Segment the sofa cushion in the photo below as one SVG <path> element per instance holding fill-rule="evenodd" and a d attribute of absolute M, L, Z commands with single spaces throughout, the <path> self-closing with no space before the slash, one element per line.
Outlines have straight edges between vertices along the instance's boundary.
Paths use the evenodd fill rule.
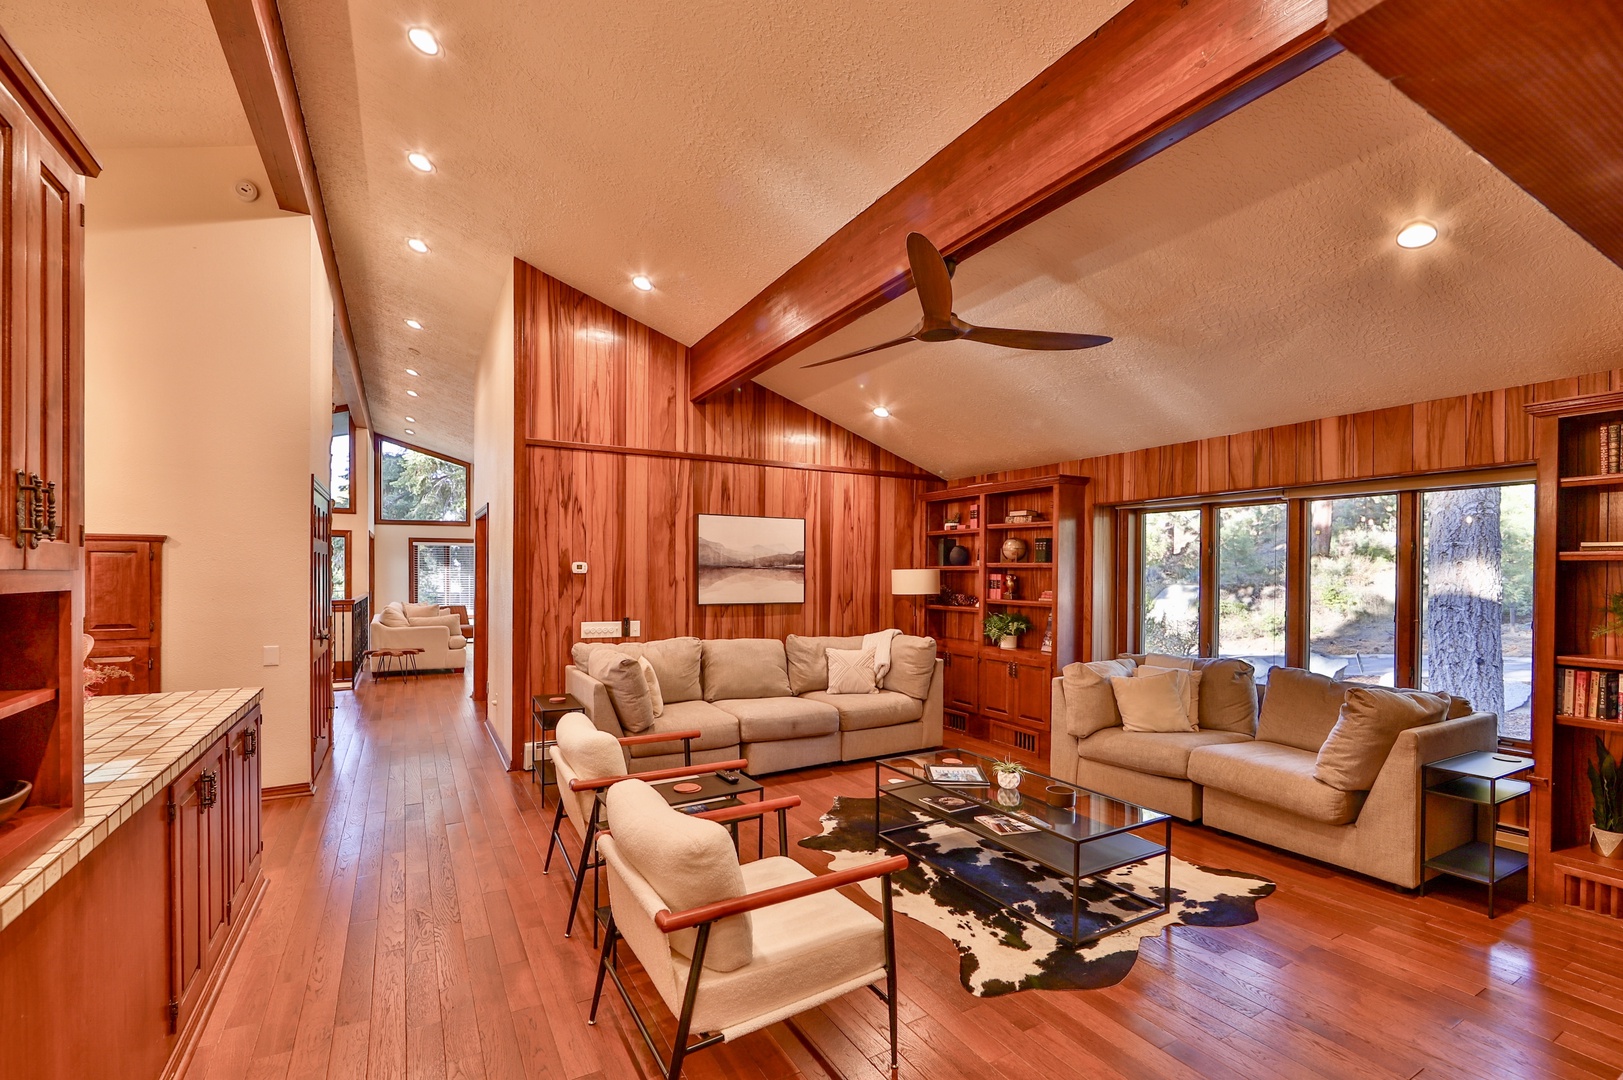
<path fill-rule="evenodd" d="M 1085 739 L 1101 729 L 1121 726 L 1121 717 L 1110 681 L 1112 677 L 1130 677 L 1136 665 L 1132 659 L 1087 663 L 1074 663 L 1066 666 L 1061 673 L 1066 730 L 1074 738 Z"/>
<path fill-rule="evenodd" d="M 836 708 L 824 702 L 798 697 L 776 697 L 772 698 L 732 699 L 714 703 L 715 707 L 738 718 L 739 739 L 743 743 L 787 740 L 831 734 L 840 730 L 840 717 Z"/>
<path fill-rule="evenodd" d="M 1136 671 L 1132 677 L 1112 677 L 1110 681 L 1122 719 L 1122 727 L 1128 731 L 1147 732 L 1193 731 L 1196 725 L 1188 710 L 1190 673 L 1183 669 L 1166 668 L 1140 677 Z"/>
<path fill-rule="evenodd" d="M 587 672 L 606 687 L 622 728 L 629 735 L 640 734 L 652 727 L 655 717 L 652 706 L 652 698 L 638 660 L 621 652 L 606 649 L 593 651 L 588 658 Z"/>
<path fill-rule="evenodd" d="M 441 610 L 439 605 L 431 603 L 406 603 L 401 606 L 408 620 L 436 618 L 447 613 Z"/>
<path fill-rule="evenodd" d="M 1251 737 L 1257 730 L 1258 708 L 1254 670 L 1251 664 L 1238 658 L 1217 658 L 1197 661 L 1196 665 L 1201 677 L 1198 707 L 1198 724 L 1203 729 L 1241 733 Z"/>
<path fill-rule="evenodd" d="M 792 692 L 798 694 L 828 689 L 826 649 L 860 649 L 863 640 L 862 636 L 838 637 L 811 637 L 789 634 L 785 644 L 789 679 Z"/>
<path fill-rule="evenodd" d="M 1159 733 L 1129 732 L 1119 726 L 1101 730 L 1078 743 L 1078 755 L 1089 760 L 1170 778 L 1186 779 L 1190 752 L 1202 746 L 1251 741 L 1250 737 L 1239 733 L 1203 730 Z"/>
<path fill-rule="evenodd" d="M 1252 740 L 1238 743 L 1198 747 L 1189 754 L 1188 777 L 1193 782 L 1330 825 L 1345 825 L 1358 817 L 1366 792 L 1343 792 L 1313 778 L 1317 753 L 1278 743 Z"/>
<path fill-rule="evenodd" d="M 1140 666 L 1147 666 L 1181 668 L 1187 670 L 1193 670 L 1199 666 L 1199 658 L 1187 656 L 1174 656 L 1169 654 L 1147 653 L 1138 662 Z"/>
<path fill-rule="evenodd" d="M 801 696 L 806 700 L 820 702 L 831 706 L 839 712 L 839 730 L 848 731 L 887 727 L 917 721 L 923 716 L 923 703 L 909 695 L 894 691 L 883 690 L 867 695 L 835 695 L 823 690 Z"/>
<path fill-rule="evenodd" d="M 871 648 L 849 650 L 827 649 L 828 683 L 827 692 L 834 695 L 869 694 L 879 689 L 875 669 L 875 649 Z"/>
<path fill-rule="evenodd" d="M 1443 720 L 1449 706 L 1449 696 L 1420 691 L 1356 685 L 1347 690 L 1338 721 L 1318 752 L 1313 775 L 1318 781 L 1343 791 L 1367 791 L 1372 787 L 1401 731 Z"/>
<path fill-rule="evenodd" d="M 662 692 L 657 673 L 646 656 L 640 656 L 636 659 L 643 675 L 648 689 L 652 714 L 656 718 L 663 714 L 664 705 Z"/>
<path fill-rule="evenodd" d="M 713 639 L 702 641 L 702 683 L 704 700 L 711 702 L 724 699 L 791 696 L 784 643 L 775 639 Z"/>
<path fill-rule="evenodd" d="M 740 741 L 737 717 L 705 701 L 686 701 L 667 704 L 662 715 L 652 722 L 651 733 L 691 730 L 699 730 L 702 734 L 692 742 L 692 750 L 735 750 Z M 626 747 L 632 758 L 659 757 L 682 753 L 681 742 L 636 744 Z"/>
<path fill-rule="evenodd" d="M 1339 718 L 1340 708 L 1349 686 L 1358 684 L 1342 683 L 1303 669 L 1275 667 L 1270 674 L 1256 734 L 1256 739 L 1317 753 Z"/>
<path fill-rule="evenodd" d="M 560 717 L 555 728 L 554 739 L 558 750 L 576 776 L 587 781 L 626 774 L 627 769 L 623 748 L 614 736 L 597 728 L 583 713 L 573 712 Z"/>
<path fill-rule="evenodd" d="M 720 823 L 695 818 L 672 808 L 661 794 L 641 780 L 626 780 L 610 788 L 605 798 L 616 849 L 674 912 L 742 896 L 746 890 L 743 875 L 728 829 Z M 705 955 L 705 968 L 729 972 L 748 965 L 753 954 L 750 916 L 746 914 L 719 921 L 712 926 Z M 696 932 L 690 930 L 671 937 L 672 948 L 691 956 Z"/>
<path fill-rule="evenodd" d="M 902 634 L 891 638 L 891 666 L 881 682 L 882 689 L 900 692 L 921 701 L 928 699 L 935 671 L 938 644 L 934 638 Z"/>

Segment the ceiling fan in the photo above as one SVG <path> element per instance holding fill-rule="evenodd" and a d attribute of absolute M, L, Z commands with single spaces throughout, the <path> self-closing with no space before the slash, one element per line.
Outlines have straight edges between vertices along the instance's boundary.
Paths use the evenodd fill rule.
<path fill-rule="evenodd" d="M 960 319 L 952 311 L 951 267 L 932 243 L 920 233 L 914 232 L 907 236 L 908 259 L 923 312 L 921 321 L 905 336 L 808 365 L 804 369 L 820 367 L 913 341 L 933 342 L 963 339 L 1010 348 L 1041 351 L 1067 351 L 1084 349 L 1107 344 L 1113 339 L 1107 336 L 975 326 Z"/>

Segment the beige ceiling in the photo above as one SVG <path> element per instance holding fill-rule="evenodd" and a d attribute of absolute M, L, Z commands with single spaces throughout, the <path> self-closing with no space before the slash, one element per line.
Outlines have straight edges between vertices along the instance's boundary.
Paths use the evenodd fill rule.
<path fill-rule="evenodd" d="M 1112 334 L 1111 345 L 1076 353 L 1021 353 L 972 343 L 912 344 L 809 372 L 802 365 L 905 334 L 919 315 L 911 292 L 756 380 L 945 477 L 1043 464 L 1616 367 L 1623 334 L 1623 273 L 1356 58 L 1343 54 L 962 264 L 954 280 L 957 312 L 972 323 Z M 1438 223 L 1442 237 L 1428 248 L 1405 252 L 1392 241 L 1399 226 L 1418 216 Z M 892 410 L 888 421 L 871 415 L 876 404 Z"/>
<path fill-rule="evenodd" d="M 433 4 L 387 0 L 281 0 L 280 6 L 358 339 L 375 425 L 399 435 L 406 414 L 418 416 L 416 441 L 464 455 L 472 449 L 472 368 L 489 329 L 503 278 L 514 254 L 683 342 L 696 340 L 953 138 L 1107 19 L 1126 0 L 906 0 L 880 5 L 854 0 L 808 4 L 599 0 L 593 3 Z M 411 50 L 404 32 L 420 22 L 440 34 L 445 53 L 430 60 Z M 409 169 L 404 155 L 420 148 L 439 168 L 427 177 Z M 628 284 L 633 273 L 647 273 L 658 287 L 643 295 Z M 425 238 L 432 252 L 419 257 L 403 245 L 410 234 Z M 407 316 L 425 323 L 421 333 L 404 326 Z"/>

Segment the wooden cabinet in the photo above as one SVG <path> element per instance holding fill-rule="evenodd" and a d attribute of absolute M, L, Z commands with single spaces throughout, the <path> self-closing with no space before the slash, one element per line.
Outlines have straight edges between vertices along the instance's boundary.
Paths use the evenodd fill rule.
<path fill-rule="evenodd" d="M 262 791 L 260 746 L 261 720 L 257 712 L 232 730 L 227 739 L 225 790 L 229 805 L 230 849 L 228 882 L 230 911 L 234 914 L 244 908 L 250 890 L 259 877 L 262 853 L 260 804 Z"/>
<path fill-rule="evenodd" d="M 942 652 L 944 664 L 944 708 L 971 716 L 979 711 L 978 668 L 978 657 L 974 651 L 959 651 L 949 647 Z"/>
<path fill-rule="evenodd" d="M 979 657 L 979 676 L 978 680 L 980 711 L 985 716 L 1006 720 L 1013 715 L 1016 707 L 1015 684 L 1011 671 L 1012 661 L 991 653 Z"/>
<path fill-rule="evenodd" d="M 162 536 L 87 534 L 85 546 L 86 601 L 85 630 L 94 640 L 90 657 L 128 671 L 130 677 L 112 680 L 98 688 L 99 695 L 156 693 L 161 691 L 162 583 Z"/>
<path fill-rule="evenodd" d="M 1047 664 L 1017 661 L 1013 667 L 1014 700 L 1013 715 L 1028 724 L 1046 726 L 1050 718 L 1052 676 Z"/>

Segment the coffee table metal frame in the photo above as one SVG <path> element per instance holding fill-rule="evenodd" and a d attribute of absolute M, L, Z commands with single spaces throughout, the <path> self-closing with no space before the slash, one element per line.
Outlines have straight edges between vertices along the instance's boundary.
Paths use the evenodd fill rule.
<path fill-rule="evenodd" d="M 998 785 L 971 786 L 930 783 L 924 766 L 950 764 L 939 760 L 946 755 L 980 767 L 991 781 L 993 759 L 966 751 L 952 750 L 881 759 L 875 762 L 875 832 L 881 841 L 914 858 L 929 862 L 953 879 L 989 899 L 1019 919 L 1055 935 L 1063 945 L 1081 945 L 1163 915 L 1170 911 L 1170 880 L 1171 816 L 1029 770 L 1023 774 L 1019 802 L 1011 806 L 998 801 Z M 1070 882 L 1072 932 L 1078 927 L 1081 908 L 1079 889 L 1084 880 L 1095 881 L 1148 908 L 1128 920 L 1087 935 L 1068 936 L 1057 927 L 958 875 L 951 864 L 931 856 L 898 835 L 921 826 L 916 820 L 882 829 L 882 810 L 885 797 L 973 835 L 985 843 L 1038 864 Z M 1157 858 L 1163 859 L 1163 880 L 1158 901 L 1101 876 L 1111 871 Z M 1120 811 L 1121 823 L 1098 822 L 1074 808 L 1056 807 L 1045 800 L 1047 786 L 1062 785 L 1075 790 L 1075 800 L 1102 799 Z M 1014 817 L 1036 827 L 1034 832 L 1002 836 L 973 820 L 979 811 Z M 971 801 L 976 806 L 950 813 L 921 802 L 921 797 L 951 795 Z M 1161 825 L 1161 843 L 1147 840 L 1133 831 Z M 887 772 L 906 779 L 902 784 L 885 783 Z"/>

